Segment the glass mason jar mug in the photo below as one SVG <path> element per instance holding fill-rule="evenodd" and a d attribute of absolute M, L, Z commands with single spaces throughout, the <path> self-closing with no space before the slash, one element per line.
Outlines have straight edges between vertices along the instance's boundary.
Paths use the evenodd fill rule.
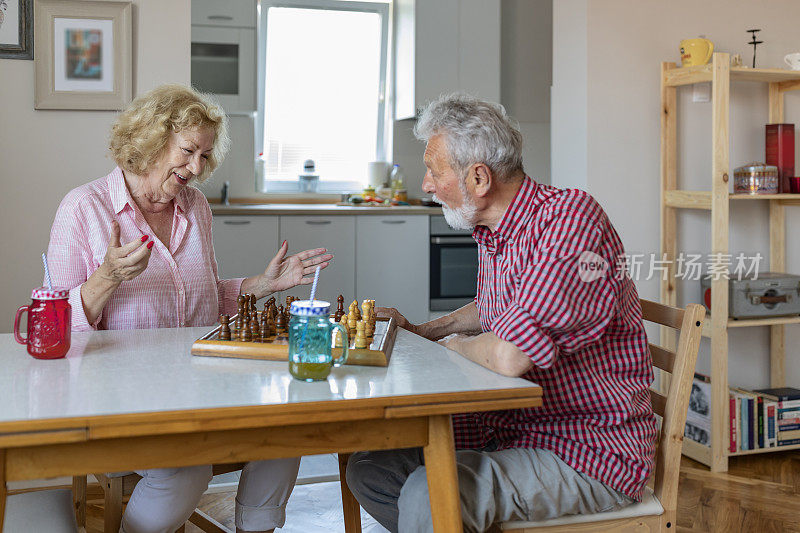
<path fill-rule="evenodd" d="M 289 324 L 289 350 L 288 357 L 290 374 L 297 379 L 310 382 L 315 381 L 325 380 L 330 373 L 332 367 L 341 365 L 345 363 L 348 355 L 347 329 L 330 318 L 330 303 L 323 301 L 316 301 L 301 300 L 292 302 L 290 309 L 291 316 Z M 334 358 L 332 354 L 332 336 L 335 329 L 340 330 L 343 337 L 341 358 Z"/>
<path fill-rule="evenodd" d="M 32 301 L 30 305 L 21 306 L 16 313 L 14 327 L 14 333 L 16 341 L 21 344 L 26 344 L 28 353 L 32 356 L 39 359 L 52 359 L 64 357 L 70 348 L 71 336 L 71 307 L 68 301 L 69 291 L 65 289 L 49 289 L 45 286 L 32 290 Z M 23 337 L 19 331 L 19 327 L 22 314 L 27 311 L 28 315 L 27 337 Z"/>

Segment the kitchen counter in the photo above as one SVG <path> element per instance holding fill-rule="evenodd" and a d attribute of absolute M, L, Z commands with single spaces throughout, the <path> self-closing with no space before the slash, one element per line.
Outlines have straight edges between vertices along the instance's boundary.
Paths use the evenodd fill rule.
<path fill-rule="evenodd" d="M 216 215 L 356 215 L 441 215 L 443 210 L 439 207 L 430 207 L 413 205 L 409 206 L 366 207 L 356 206 L 341 206 L 334 204 L 281 204 L 277 203 L 261 204 L 236 204 L 224 205 L 217 203 L 210 203 L 212 213 Z"/>

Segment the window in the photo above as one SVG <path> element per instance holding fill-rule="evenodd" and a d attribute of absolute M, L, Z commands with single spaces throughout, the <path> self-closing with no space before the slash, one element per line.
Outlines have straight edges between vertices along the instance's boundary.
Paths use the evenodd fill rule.
<path fill-rule="evenodd" d="M 385 97 L 387 62 L 388 24 L 388 4 L 384 2 L 361 2 L 330 0 L 269 0 L 261 4 L 261 31 L 259 39 L 259 108 L 257 142 L 265 162 L 264 183 L 259 185 L 267 192 L 293 192 L 298 190 L 298 178 L 306 159 L 313 159 L 320 177 L 319 192 L 336 192 L 360 189 L 367 182 L 367 162 L 385 159 L 387 132 Z"/>

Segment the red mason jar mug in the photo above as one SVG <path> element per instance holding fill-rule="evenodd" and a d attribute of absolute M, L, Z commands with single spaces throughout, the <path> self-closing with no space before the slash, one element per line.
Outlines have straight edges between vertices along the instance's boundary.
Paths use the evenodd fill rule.
<path fill-rule="evenodd" d="M 68 301 L 69 291 L 65 289 L 49 289 L 45 286 L 32 290 L 32 301 L 30 305 L 21 306 L 18 310 L 15 317 L 14 330 L 15 339 L 21 344 L 27 344 L 27 352 L 35 358 L 44 359 L 52 359 L 64 357 L 70 348 L 71 334 L 71 307 Z M 27 337 L 22 337 L 19 330 L 21 315 L 27 311 L 28 315 Z"/>

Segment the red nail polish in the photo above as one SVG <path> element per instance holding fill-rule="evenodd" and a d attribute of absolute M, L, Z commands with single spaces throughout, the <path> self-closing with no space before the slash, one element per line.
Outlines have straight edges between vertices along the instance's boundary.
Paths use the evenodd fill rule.
<path fill-rule="evenodd" d="M 147 235 L 143 235 L 141 238 L 141 242 L 146 242 L 149 238 L 149 236 Z"/>
<path fill-rule="evenodd" d="M 285 240 L 284 240 L 281 246 L 284 246 L 285 245 L 287 241 Z"/>
<path fill-rule="evenodd" d="M 154 243 L 154 241 L 152 241 L 147 244 L 147 248 L 150 249 L 153 247 Z"/>

